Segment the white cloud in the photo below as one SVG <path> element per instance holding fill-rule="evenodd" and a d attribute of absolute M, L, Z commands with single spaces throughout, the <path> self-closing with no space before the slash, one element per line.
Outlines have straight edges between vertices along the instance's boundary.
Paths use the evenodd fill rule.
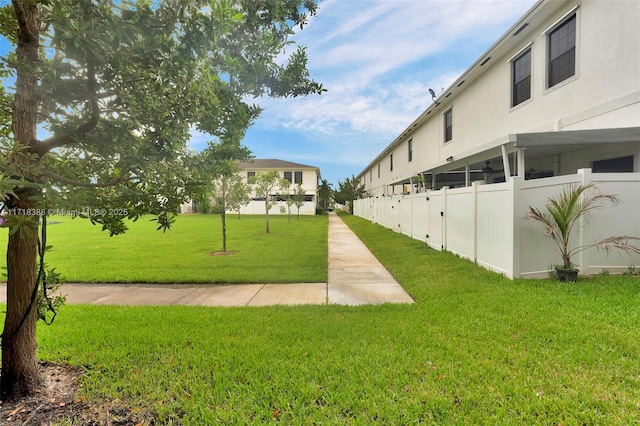
<path fill-rule="evenodd" d="M 265 110 L 251 134 L 282 132 L 282 139 L 267 138 L 278 142 L 260 146 L 260 154 L 268 151 L 271 158 L 283 158 L 304 163 L 339 164 L 354 171 L 341 174 L 357 173 L 370 161 L 432 103 L 428 89 L 433 88 L 437 93 L 446 88 L 492 44 L 533 4 L 536 0 L 328 0 L 321 3 L 318 13 L 303 30 L 296 33 L 295 42 L 307 47 L 311 77 L 322 83 L 329 92 L 300 99 L 258 100 Z M 301 147 L 300 140 L 306 140 L 308 146 Z"/>
<path fill-rule="evenodd" d="M 311 75 L 323 83 L 328 90 L 325 94 L 304 99 L 265 101 L 264 125 L 271 128 L 298 129 L 327 136 L 348 132 L 375 132 L 387 135 L 400 131 L 431 103 L 427 88 L 432 87 L 438 92 L 449 85 L 465 68 L 458 66 L 452 69 L 431 70 L 432 75 L 425 81 L 424 61 L 446 54 L 446 49 L 458 40 L 483 38 L 484 29 L 506 19 L 510 25 L 514 19 L 514 12 L 522 10 L 522 3 L 500 1 L 443 1 L 387 0 L 371 1 L 341 0 L 321 3 L 317 17 L 297 37 L 299 43 L 308 47 Z M 467 60 L 464 66 L 470 65 L 476 57 Z"/>

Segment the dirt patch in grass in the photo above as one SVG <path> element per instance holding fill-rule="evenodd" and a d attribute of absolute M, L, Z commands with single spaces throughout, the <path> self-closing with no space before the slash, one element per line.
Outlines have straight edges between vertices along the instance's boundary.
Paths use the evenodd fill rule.
<path fill-rule="evenodd" d="M 0 424 L 8 426 L 23 425 L 47 425 L 59 423 L 66 424 L 99 425 L 155 425 L 155 416 L 151 413 L 144 412 L 140 409 L 135 409 L 117 399 L 109 402 L 88 404 L 80 397 L 76 395 L 81 387 L 81 376 L 85 373 L 82 369 L 64 365 L 53 364 L 44 362 L 40 364 L 40 372 L 43 379 L 43 385 L 35 395 L 15 401 L 0 401 Z"/>
<path fill-rule="evenodd" d="M 214 252 L 210 252 L 209 255 L 212 256 L 229 256 L 234 255 L 238 253 L 237 251 L 218 251 Z"/>

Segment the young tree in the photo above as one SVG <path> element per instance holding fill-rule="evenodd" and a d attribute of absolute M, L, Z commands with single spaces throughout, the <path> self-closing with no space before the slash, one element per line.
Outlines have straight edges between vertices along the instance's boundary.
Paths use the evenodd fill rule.
<path fill-rule="evenodd" d="M 237 161 L 251 159 L 251 154 L 248 148 L 228 136 L 219 143 L 210 142 L 205 150 L 199 156 L 196 167 L 199 178 L 199 198 L 209 200 L 213 200 L 221 217 L 222 225 L 222 252 L 226 252 L 227 246 L 226 210 L 230 208 L 230 203 L 239 204 L 244 198 L 248 198 L 249 189 L 242 181 L 239 175 L 240 167 Z"/>
<path fill-rule="evenodd" d="M 191 127 L 218 137 L 231 130 L 246 130 L 261 110 L 242 101 L 246 95 L 284 97 L 323 92 L 322 86 L 308 78 L 304 47 L 292 52 L 283 66 L 278 63 L 295 25 L 302 27 L 316 8 L 314 0 L 276 0 L 265 2 L 234 0 L 224 2 L 171 0 L 102 0 L 98 2 L 69 0 L 47 1 L 15 0 L 0 8 L 0 32 L 15 49 L 6 55 L 6 65 L 15 80 L 10 123 L 11 135 L 0 134 L 3 155 L 0 164 L 0 197 L 5 201 L 4 226 L 9 228 L 7 267 L 7 309 L 2 337 L 2 373 L 0 392 L 3 397 L 15 398 L 33 393 L 40 383 L 35 351 L 36 311 L 32 295 L 37 287 L 36 261 L 39 223 L 42 213 L 57 207 L 85 208 L 85 216 L 113 235 L 126 231 L 125 218 L 136 219 L 145 213 L 156 214 L 159 229 L 167 229 L 179 204 L 190 194 L 191 182 L 184 149 Z M 40 140 L 36 131 L 40 126 L 49 136 Z"/>
<path fill-rule="evenodd" d="M 264 198 L 265 202 L 266 226 L 266 233 L 270 233 L 269 224 L 269 211 L 274 204 L 273 194 L 275 189 L 278 185 L 280 178 L 278 171 L 274 170 L 256 174 L 256 182 L 255 191 L 256 197 Z"/>
<path fill-rule="evenodd" d="M 235 175 L 235 179 L 230 184 L 229 189 L 229 193 L 227 197 L 227 205 L 229 210 L 237 210 L 238 214 L 238 220 L 241 216 L 241 207 L 248 205 L 251 201 L 250 195 L 251 189 L 243 180 L 239 175 Z"/>
<path fill-rule="evenodd" d="M 304 188 L 303 188 L 301 184 L 299 184 L 294 188 L 293 201 L 294 204 L 297 208 L 297 219 L 299 219 L 300 209 L 303 207 L 306 200 L 306 192 Z"/>
<path fill-rule="evenodd" d="M 294 203 L 290 193 L 291 183 L 288 179 L 284 178 L 280 178 L 279 184 L 281 191 L 280 195 L 285 198 L 286 208 L 288 223 L 290 223 L 291 212 L 291 208 Z"/>
<path fill-rule="evenodd" d="M 227 238 L 226 215 L 226 211 L 228 207 L 228 200 L 234 189 L 238 189 L 237 185 L 241 177 L 234 173 L 232 174 L 226 174 L 220 175 L 216 181 L 216 187 L 220 208 L 220 212 L 222 223 L 222 234 L 223 242 L 221 250 L 223 252 L 227 252 Z M 233 164 L 237 166 L 237 163 L 231 163 Z"/>

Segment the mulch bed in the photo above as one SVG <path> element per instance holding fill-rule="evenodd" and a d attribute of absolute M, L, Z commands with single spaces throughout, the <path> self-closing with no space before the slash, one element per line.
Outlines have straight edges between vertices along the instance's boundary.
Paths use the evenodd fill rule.
<path fill-rule="evenodd" d="M 35 395 L 15 401 L 0 401 L 0 424 L 8 426 L 22 426 L 49 425 L 62 422 L 75 425 L 137 425 L 155 425 L 155 416 L 151 413 L 146 413 L 134 409 L 118 399 L 98 404 L 87 404 L 82 397 L 76 396 L 82 385 L 80 379 L 84 373 L 83 369 L 74 367 L 43 362 L 40 366 L 40 372 L 43 379 L 43 385 Z"/>

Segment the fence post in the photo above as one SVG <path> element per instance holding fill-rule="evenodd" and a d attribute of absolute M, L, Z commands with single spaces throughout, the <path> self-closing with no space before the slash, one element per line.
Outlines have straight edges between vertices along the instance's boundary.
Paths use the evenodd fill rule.
<path fill-rule="evenodd" d="M 522 176 L 513 176 L 510 180 L 509 185 L 509 189 L 511 192 L 511 205 L 513 222 L 510 227 L 512 234 L 511 240 L 513 245 L 511 249 L 512 257 L 509 274 L 508 278 L 513 279 L 520 276 L 521 272 L 521 259 L 522 245 L 521 234 L 524 221 L 523 216 L 525 209 L 522 202 L 523 198 L 522 192 L 522 188 L 524 180 Z"/>
<path fill-rule="evenodd" d="M 593 240 L 592 236 L 590 235 L 588 240 L 586 234 L 588 231 L 591 235 L 591 228 L 587 229 L 585 216 L 584 215 L 579 218 L 578 225 L 578 240 L 576 247 L 584 246 L 586 241 Z M 592 173 L 591 169 L 578 169 L 577 174 L 581 185 L 589 185 L 592 181 Z M 589 274 L 588 267 L 588 263 L 586 260 L 585 250 L 577 253 L 577 264 L 579 271 L 585 274 Z"/>
<path fill-rule="evenodd" d="M 479 180 L 471 183 L 472 195 L 472 215 L 473 219 L 471 237 L 472 235 L 473 243 L 472 260 L 475 264 L 478 259 L 478 253 L 477 255 L 478 247 L 478 217 L 479 213 L 478 204 L 478 187 L 480 184 Z"/>
<path fill-rule="evenodd" d="M 447 198 L 449 186 L 444 186 L 441 188 L 442 198 L 442 211 L 440 212 L 442 227 L 442 236 L 441 247 L 443 251 L 447 251 L 447 219 L 446 221 L 447 215 Z"/>

